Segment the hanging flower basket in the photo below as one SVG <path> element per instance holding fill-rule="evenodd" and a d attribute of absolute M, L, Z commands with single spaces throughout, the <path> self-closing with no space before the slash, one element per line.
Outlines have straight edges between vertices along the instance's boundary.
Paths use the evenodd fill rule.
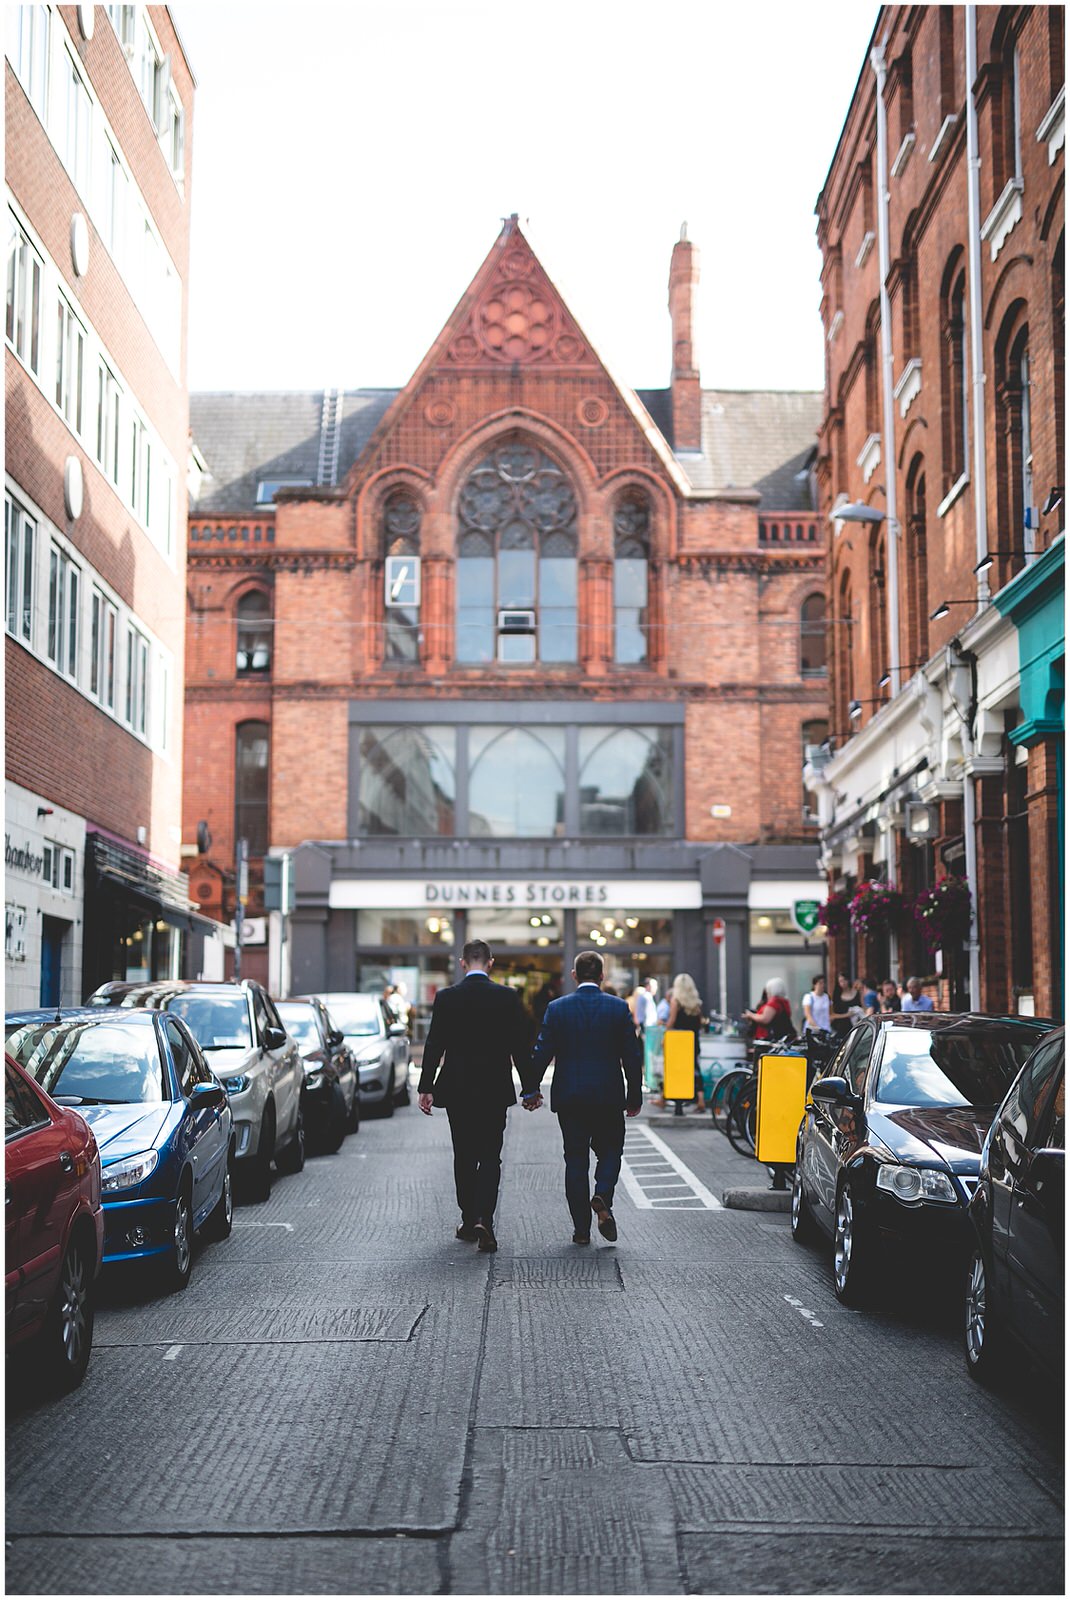
<path fill-rule="evenodd" d="M 969 936 L 971 900 L 969 886 L 964 878 L 947 876 L 933 887 L 920 893 L 913 905 L 913 914 L 928 949 L 932 951 L 949 949 L 961 944 Z"/>
<path fill-rule="evenodd" d="M 819 923 L 824 926 L 828 935 L 832 937 L 847 933 L 850 924 L 849 901 L 846 894 L 833 892 L 819 908 L 817 915 Z"/>
<path fill-rule="evenodd" d="M 851 925 L 855 932 L 870 937 L 886 934 L 901 921 L 903 913 L 903 899 L 899 892 L 880 880 L 867 880 L 859 885 L 850 903 L 849 910 Z"/>

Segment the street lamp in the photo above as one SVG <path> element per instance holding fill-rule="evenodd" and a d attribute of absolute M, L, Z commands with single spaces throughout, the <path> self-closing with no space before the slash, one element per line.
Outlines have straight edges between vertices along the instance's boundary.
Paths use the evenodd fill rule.
<path fill-rule="evenodd" d="M 977 598 L 964 600 L 952 599 L 943 601 L 930 615 L 930 621 L 940 620 L 947 615 L 951 606 L 956 605 L 968 605 L 976 608 L 978 604 Z"/>

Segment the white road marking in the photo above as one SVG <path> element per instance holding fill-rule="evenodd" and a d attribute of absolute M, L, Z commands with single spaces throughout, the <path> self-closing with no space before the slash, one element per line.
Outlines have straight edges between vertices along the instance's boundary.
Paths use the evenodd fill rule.
<path fill-rule="evenodd" d="M 170 1347 L 163 1356 L 164 1361 L 173 1361 L 177 1359 L 183 1347 L 180 1343 Z"/>
<path fill-rule="evenodd" d="M 799 1314 L 815 1328 L 821 1328 L 825 1325 L 817 1318 L 815 1313 L 804 1306 L 803 1302 L 794 1296 L 785 1294 L 784 1298 L 787 1303 L 797 1310 Z"/>
<path fill-rule="evenodd" d="M 294 1225 L 288 1222 L 281 1222 L 269 1221 L 265 1222 L 257 1221 L 234 1221 L 233 1227 L 238 1228 L 243 1227 L 250 1228 L 269 1227 L 282 1228 L 289 1232 L 294 1232 Z"/>
<path fill-rule="evenodd" d="M 657 1134 L 646 1125 L 632 1123 L 626 1130 L 625 1156 L 621 1168 L 621 1184 L 638 1209 L 690 1209 L 723 1210 L 721 1203 Z M 653 1191 L 673 1189 L 673 1194 L 661 1195 Z"/>

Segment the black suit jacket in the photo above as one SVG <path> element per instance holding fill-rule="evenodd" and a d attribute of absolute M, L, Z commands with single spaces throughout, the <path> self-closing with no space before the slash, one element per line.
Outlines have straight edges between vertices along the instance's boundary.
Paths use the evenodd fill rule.
<path fill-rule="evenodd" d="M 511 1067 L 515 1062 L 525 1093 L 537 1090 L 540 1076 L 533 1076 L 527 1019 L 517 991 L 493 982 L 486 975 L 471 974 L 460 982 L 436 993 L 427 1039 L 424 1046 L 419 1093 L 433 1093 L 435 1106 L 458 1109 L 513 1105 L 517 1102 Z"/>

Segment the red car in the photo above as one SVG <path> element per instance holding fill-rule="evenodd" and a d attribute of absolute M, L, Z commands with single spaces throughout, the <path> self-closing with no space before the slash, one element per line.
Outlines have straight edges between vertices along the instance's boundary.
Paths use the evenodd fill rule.
<path fill-rule="evenodd" d="M 94 1315 L 94 1285 L 102 1260 L 104 1224 L 101 1197 L 101 1165 L 96 1141 L 86 1121 L 75 1111 L 60 1106 L 6 1053 L 6 1194 L 6 1325 L 8 1349 L 36 1340 L 50 1379 L 62 1390 L 74 1389 L 83 1379 L 91 1352 Z"/>

